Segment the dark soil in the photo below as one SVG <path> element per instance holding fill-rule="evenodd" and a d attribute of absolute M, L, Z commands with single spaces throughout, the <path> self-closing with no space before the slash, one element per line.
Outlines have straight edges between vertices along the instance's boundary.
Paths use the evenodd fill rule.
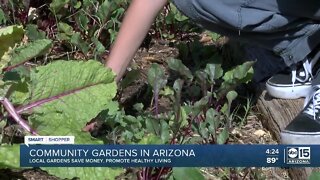
<path fill-rule="evenodd" d="M 47 172 L 40 170 L 42 169 L 30 169 L 20 170 L 4 169 L 0 169 L 0 179 L 3 180 L 57 180 L 61 179 L 51 175 L 50 176 Z"/>

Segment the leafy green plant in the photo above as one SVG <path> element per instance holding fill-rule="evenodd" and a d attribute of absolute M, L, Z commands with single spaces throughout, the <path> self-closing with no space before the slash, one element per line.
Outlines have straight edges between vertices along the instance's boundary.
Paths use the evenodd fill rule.
<path fill-rule="evenodd" d="M 25 27 L 29 40 L 43 39 L 45 36 L 53 40 L 56 46 L 55 53 L 61 53 L 57 57 L 65 55 L 78 57 L 76 59 L 89 59 L 87 58 L 101 59 L 104 54 L 114 40 L 121 24 L 121 20 L 125 11 L 129 4 L 129 0 L 110 1 L 112 0 L 95 0 L 89 1 L 63 0 L 41 1 L 23 1 L 9 0 L 8 4 L 0 5 L 0 21 L 8 25 L 15 24 L 21 24 Z M 158 17 L 150 33 L 153 37 L 171 39 L 177 35 L 181 36 L 187 32 L 191 32 L 195 30 L 195 26 L 190 24 L 188 18 L 180 13 L 174 5 L 170 2 L 163 10 Z"/>
<path fill-rule="evenodd" d="M 183 15 L 176 7 L 173 3 L 169 2 L 157 18 L 153 26 L 154 31 L 157 37 L 163 38 L 166 39 L 172 39 L 176 37 L 178 36 L 176 35 L 182 35 L 183 33 L 196 31 L 197 27 L 190 23 L 189 18 Z"/>
<path fill-rule="evenodd" d="M 151 68 L 148 73 L 148 81 L 151 86 L 152 86 L 154 93 L 154 99 L 156 114 L 158 114 L 158 101 L 160 90 L 166 85 L 167 81 L 165 77 L 164 72 L 159 65 L 155 64 L 152 64 Z"/>
<path fill-rule="evenodd" d="M 170 59 L 167 66 L 173 71 L 169 74 L 165 73 L 164 69 L 157 64 L 152 64 L 148 72 L 148 81 L 153 93 L 153 99 L 149 111 L 144 110 L 145 108 L 140 102 L 134 106 L 138 113 L 134 116 L 124 115 L 124 113 L 119 112 L 104 120 L 113 130 L 115 136 L 110 137 L 110 140 L 124 142 L 124 143 L 161 144 L 227 144 L 235 115 L 233 114 L 232 103 L 236 98 L 237 94 L 234 88 L 241 83 L 245 83 L 249 81 L 253 73 L 252 66 L 253 62 L 248 62 L 233 68 L 225 72 L 221 67 L 221 64 L 207 64 L 204 68 L 193 72 L 178 59 Z M 203 175 L 196 169 L 180 168 L 155 168 L 147 167 L 139 170 L 138 175 L 138 179 L 154 179 L 167 178 L 182 179 L 184 173 L 190 177 L 199 177 Z M 165 98 L 170 101 L 169 106 L 167 111 L 160 111 L 160 101 Z M 108 119 L 115 119 L 116 124 L 112 124 Z M 175 79 L 168 78 L 171 74 Z"/>
<path fill-rule="evenodd" d="M 40 39 L 44 38 L 44 35 L 52 39 L 62 47 L 64 48 L 63 51 L 67 51 L 73 54 L 76 52 L 80 52 L 86 58 L 93 58 L 98 59 L 106 50 L 115 39 L 117 33 L 120 26 L 120 21 L 128 4 L 127 0 L 116 1 L 104 0 L 83 1 L 69 0 L 37 1 L 15 2 L 13 0 L 9 0 L 9 4 L 0 5 L 1 9 L 0 14 L 0 21 L 9 24 L 22 24 L 26 29 L 28 37 L 32 40 Z"/>
<path fill-rule="evenodd" d="M 0 38 L 1 46 L 0 50 L 1 78 L 1 92 L 0 96 L 1 110 L 1 121 L 8 123 L 1 123 L 2 132 L 5 132 L 7 127 L 12 123 L 17 124 L 21 127 L 22 134 L 45 135 L 72 135 L 76 137 L 76 143 L 84 144 L 88 143 L 93 144 L 104 142 L 100 139 L 93 138 L 88 132 L 83 132 L 82 129 L 86 123 L 94 118 L 102 111 L 117 108 L 117 103 L 112 101 L 116 93 L 116 85 L 114 81 L 114 74 L 97 61 L 89 60 L 84 62 L 78 61 L 67 61 L 59 60 L 43 66 L 38 66 L 31 68 L 25 65 L 27 61 L 35 57 L 45 54 L 51 46 L 51 41 L 46 39 L 38 40 L 29 44 L 19 45 L 24 32 L 21 26 L 12 26 L 0 29 Z M 112 179 L 121 173 L 123 169 L 101 168 L 67 168 L 68 170 L 64 168 L 43 168 L 49 172 L 59 177 L 68 178 L 79 177 L 85 179 L 91 178 L 100 179 L 107 177 Z M 5 133 L 2 134 L 0 149 L 1 160 L 0 167 L 18 168 L 19 152 L 18 145 L 9 145 L 17 142 L 9 141 L 5 142 Z"/>
<path fill-rule="evenodd" d="M 125 0 L 119 1 L 101 0 L 87 1 L 79 2 L 81 1 L 61 0 L 54 0 L 50 5 L 50 9 L 54 16 L 55 16 L 58 29 L 56 34 L 59 41 L 71 44 L 71 50 L 74 46 L 78 49 L 87 57 L 91 52 L 96 56 L 101 55 L 114 40 L 120 25 L 120 20 L 123 15 L 128 2 Z"/>
<path fill-rule="evenodd" d="M 0 11 L 0 24 L 5 24 L 7 20 L 7 18 L 3 10 L 1 8 Z"/>
<path fill-rule="evenodd" d="M 173 168 L 172 172 L 172 176 L 173 178 L 171 179 L 180 180 L 191 179 L 204 180 L 204 178 L 202 174 L 195 168 Z"/>

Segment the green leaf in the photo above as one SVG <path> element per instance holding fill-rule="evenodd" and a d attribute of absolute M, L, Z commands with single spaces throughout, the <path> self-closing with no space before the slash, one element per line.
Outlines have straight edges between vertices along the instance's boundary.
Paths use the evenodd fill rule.
<path fill-rule="evenodd" d="M 6 125 L 6 122 L 2 120 L 1 122 L 0 120 L 0 127 L 1 131 Z M 2 142 L 1 139 L 3 137 L 0 137 L 0 142 Z"/>
<path fill-rule="evenodd" d="M 139 70 L 134 69 L 130 71 L 129 71 L 121 81 L 120 83 L 120 87 L 124 89 L 125 88 L 127 87 L 137 79 L 140 77 L 141 73 Z"/>
<path fill-rule="evenodd" d="M 191 136 L 193 137 L 188 137 L 190 138 L 186 139 L 184 144 L 201 144 L 205 141 L 204 140 L 201 136 Z"/>
<path fill-rule="evenodd" d="M 152 133 L 158 136 L 159 134 L 160 136 L 161 127 L 159 123 L 159 120 L 158 119 L 150 118 L 152 117 L 148 118 L 145 120 L 147 131 L 148 129 L 148 132 Z"/>
<path fill-rule="evenodd" d="M 41 39 L 45 39 L 46 37 L 45 32 L 42 32 L 44 31 L 38 29 L 37 25 L 33 24 L 28 24 L 26 27 L 26 34 L 29 40 L 33 41 L 36 40 Z"/>
<path fill-rule="evenodd" d="M 179 94 L 180 97 L 181 93 L 184 81 L 181 79 L 176 79 L 174 83 L 173 88 L 176 94 Z"/>
<path fill-rule="evenodd" d="M 217 139 L 217 143 L 220 144 L 225 144 L 227 141 L 229 137 L 229 133 L 227 128 L 226 126 L 218 136 Z"/>
<path fill-rule="evenodd" d="M 106 180 L 111 180 L 116 179 L 117 175 L 118 176 L 126 170 L 121 168 L 116 168 L 96 167 L 58 167 L 60 168 L 54 167 L 55 168 L 49 167 L 41 168 L 49 173 L 64 179 L 65 178 L 72 179 L 76 177 L 86 180 L 86 179 L 103 180 L 108 179 Z"/>
<path fill-rule="evenodd" d="M 207 127 L 206 128 L 207 122 L 200 122 L 199 127 L 199 131 L 200 135 L 204 138 L 208 138 L 209 137 L 209 133 Z"/>
<path fill-rule="evenodd" d="M 11 102 L 15 105 L 20 105 L 26 102 L 29 94 L 28 83 L 25 81 L 19 81 L 19 82 L 12 84 L 11 89 L 15 89 L 14 90 L 10 96 L 10 98 Z"/>
<path fill-rule="evenodd" d="M 195 116 L 203 110 L 203 108 L 207 106 L 210 98 L 211 94 L 209 94 L 206 96 L 201 98 L 199 101 L 195 102 L 194 106 L 193 107 L 192 115 Z"/>
<path fill-rule="evenodd" d="M 71 38 L 71 36 L 70 36 L 65 33 L 58 33 L 56 36 L 59 41 L 65 41 L 69 42 Z"/>
<path fill-rule="evenodd" d="M 133 105 L 133 109 L 139 112 L 143 111 L 144 106 L 143 103 L 137 103 Z"/>
<path fill-rule="evenodd" d="M 148 81 L 149 83 L 152 87 L 155 92 L 160 92 L 160 88 L 161 89 L 166 86 L 167 80 L 163 70 L 161 68 L 158 64 L 152 64 L 148 72 Z"/>
<path fill-rule="evenodd" d="M 195 168 L 188 168 L 184 167 L 180 167 L 178 168 L 174 168 L 173 167 L 172 172 L 173 170 L 172 175 L 173 176 L 175 180 L 185 180 L 190 179 L 199 180 L 203 180 L 205 179 L 203 175 L 201 173 L 199 169 Z"/>
<path fill-rule="evenodd" d="M 186 112 L 186 107 L 180 107 L 180 114 L 181 112 L 180 119 L 180 127 L 184 127 L 188 125 L 189 124 L 188 120 L 188 116 Z"/>
<path fill-rule="evenodd" d="M 70 2 L 70 0 L 53 0 L 50 4 L 50 8 L 54 13 L 58 13 L 62 8 Z"/>
<path fill-rule="evenodd" d="M 74 6 L 75 9 L 79 9 L 81 7 L 82 3 L 79 1 L 77 1 L 74 5 Z"/>
<path fill-rule="evenodd" d="M 73 29 L 69 24 L 61 22 L 59 22 L 58 25 L 58 29 L 60 33 L 62 32 L 69 36 L 72 36 L 74 34 L 74 30 Z"/>
<path fill-rule="evenodd" d="M 160 121 L 161 127 L 161 133 L 160 138 L 161 136 L 162 143 L 166 143 L 169 141 L 170 135 L 170 131 L 169 133 L 170 128 L 168 123 L 166 121 L 162 120 Z"/>
<path fill-rule="evenodd" d="M 23 63 L 30 60 L 35 57 L 42 55 L 43 55 L 48 52 L 52 45 L 52 41 L 48 39 L 43 39 L 39 40 L 36 40 L 32 42 L 25 45 L 19 47 L 15 49 L 12 55 L 12 60 L 10 64 L 10 66 L 15 66 Z"/>
<path fill-rule="evenodd" d="M 103 23 L 108 19 L 110 12 L 112 12 L 111 6 L 111 2 L 108 1 L 110 0 L 105 0 L 100 6 L 97 12 L 97 16 L 100 18 L 100 22 Z"/>
<path fill-rule="evenodd" d="M 42 169 L 46 171 L 50 174 L 52 174 L 61 178 L 66 178 L 71 179 L 75 177 L 77 177 L 81 179 L 95 179 L 97 180 L 114 179 L 122 173 L 124 172 L 124 169 L 120 168 L 116 168 L 96 167 L 58 167 L 60 168 L 54 167 L 55 168 L 49 167 L 44 167 L 40 169 Z M 0 168 L 19 168 L 20 166 L 20 145 L 14 144 L 16 145 L 10 146 L 12 145 L 1 145 L 0 148 Z"/>
<path fill-rule="evenodd" d="M 226 96 L 228 101 L 229 107 L 230 107 L 233 100 L 235 100 L 238 95 L 237 92 L 232 90 L 233 91 L 229 91 Z"/>
<path fill-rule="evenodd" d="M 5 97 L 7 94 L 9 90 L 12 85 L 11 83 L 7 83 L 2 80 L 0 80 L 0 96 Z M 1 107 L 0 110 L 2 110 Z"/>
<path fill-rule="evenodd" d="M 178 72 L 179 73 L 183 76 L 189 79 L 193 79 L 193 76 L 191 72 L 188 67 L 187 67 L 183 64 L 181 60 L 175 59 L 173 58 L 169 60 L 168 63 L 169 68 L 173 70 Z"/>
<path fill-rule="evenodd" d="M 255 62 L 253 61 L 248 61 L 250 62 L 246 62 L 239 66 L 237 66 L 234 72 L 234 77 L 240 80 L 243 80 L 243 82 L 247 82 L 248 80 L 247 76 L 249 75 L 247 74 L 253 74 L 253 69 L 252 67 Z"/>
<path fill-rule="evenodd" d="M 6 77 L 8 73 L 8 77 L 9 77 L 9 73 L 15 73 L 16 74 L 13 80 L 15 81 L 28 80 L 30 78 L 30 74 L 31 70 L 30 67 L 24 66 L 18 66 L 11 71 L 7 71 L 4 75 L 4 80 Z M 12 74 L 10 74 L 11 77 Z M 8 78 L 11 79 L 13 78 Z"/>
<path fill-rule="evenodd" d="M 136 131 L 138 132 L 134 132 L 134 138 L 135 138 L 139 140 L 143 138 L 145 134 L 145 132 L 143 131 Z M 135 142 L 133 141 L 132 141 L 130 142 Z"/>
<path fill-rule="evenodd" d="M 160 95 L 166 96 L 170 96 L 174 95 L 174 92 L 171 87 L 166 86 L 160 93 Z"/>
<path fill-rule="evenodd" d="M 312 172 L 312 173 L 308 178 L 308 180 L 319 180 L 320 178 L 320 172 Z"/>
<path fill-rule="evenodd" d="M 13 145 L 0 145 L 0 168 L 19 168 L 20 166 L 20 145 L 15 144 Z"/>
<path fill-rule="evenodd" d="M 14 43 L 13 44 L 20 41 L 23 36 L 23 30 L 22 26 L 13 25 L 11 26 L 0 28 L 0 40 L 2 41 L 6 40 L 10 40 Z M 5 36 L 10 36 L 10 38 L 8 37 Z M 14 39 L 11 39 L 12 38 Z"/>
<path fill-rule="evenodd" d="M 183 15 L 180 11 L 177 10 L 176 6 L 170 6 L 171 9 L 172 7 L 174 8 L 170 10 L 173 10 L 175 13 L 174 17 L 175 19 L 176 20 L 180 22 L 185 21 L 189 19 L 188 17 Z"/>
<path fill-rule="evenodd" d="M 9 27 L 1 28 L 0 29 L 0 68 L 1 70 L 6 67 L 9 61 L 10 61 L 9 50 L 13 48 L 14 47 L 16 43 L 20 42 L 24 34 L 22 26 L 7 26 Z"/>
<path fill-rule="evenodd" d="M 31 82 L 30 89 L 31 91 L 29 103 L 21 107 L 21 109 L 28 110 L 32 109 L 33 113 L 30 119 L 34 128 L 38 130 L 39 134 L 44 135 L 64 135 L 76 133 L 78 134 L 84 125 L 99 114 L 103 110 L 107 109 L 109 105 L 116 93 L 116 85 L 114 81 L 114 75 L 111 70 L 106 68 L 100 63 L 96 61 L 90 60 L 86 62 L 76 61 L 56 61 L 45 66 L 38 67 L 31 72 Z"/>
<path fill-rule="evenodd" d="M 3 57 L 0 57 L 0 72 L 2 75 L 3 69 L 7 67 L 11 59 L 12 51 L 11 47 L 7 52 L 3 52 L 5 53 L 1 56 Z M 1 79 L 0 81 L 0 85 L 3 85 L 3 81 Z"/>
<path fill-rule="evenodd" d="M 96 1 L 88 0 L 83 0 L 82 4 L 83 2 L 83 8 L 85 9 L 91 6 L 93 2 L 97 2 Z"/>
<path fill-rule="evenodd" d="M 197 79 L 196 80 L 200 83 L 202 83 L 206 82 L 208 75 L 208 74 L 202 71 L 196 71 L 196 73 L 195 74 Z"/>
<path fill-rule="evenodd" d="M 207 32 L 209 36 L 210 36 L 213 41 L 216 41 L 222 37 L 221 35 L 213 32 L 207 31 L 209 32 Z"/>
<path fill-rule="evenodd" d="M 207 110 L 206 115 L 206 122 L 208 122 L 210 126 L 209 127 L 209 131 L 210 129 L 210 128 L 215 132 L 219 124 L 219 119 L 216 117 L 220 114 L 217 111 L 212 108 L 211 108 Z"/>
<path fill-rule="evenodd" d="M 106 48 L 104 46 L 97 38 L 93 37 L 91 39 L 95 46 L 94 52 L 95 50 L 95 55 L 100 55 L 105 52 Z"/>
<path fill-rule="evenodd" d="M 7 20 L 6 16 L 4 12 L 0 7 L 0 25 L 3 24 L 4 24 L 8 21 Z"/>
<path fill-rule="evenodd" d="M 161 139 L 160 137 L 153 134 L 148 134 L 142 138 L 138 144 L 163 144 Z"/>
<path fill-rule="evenodd" d="M 250 80 L 251 76 L 252 78 L 253 71 L 252 67 L 254 63 L 254 61 L 250 61 L 237 66 L 231 70 L 225 73 L 224 77 L 223 75 L 223 80 L 227 81 L 228 82 L 236 80 L 240 81 L 241 83 L 245 83 Z"/>
<path fill-rule="evenodd" d="M 108 29 L 108 33 L 110 34 L 110 41 L 112 44 L 115 40 L 118 33 L 119 32 L 113 29 Z"/>
<path fill-rule="evenodd" d="M 106 106 L 106 108 L 108 111 L 108 115 L 114 115 L 118 113 L 119 109 L 119 103 L 116 101 L 109 101 Z"/>
<path fill-rule="evenodd" d="M 124 140 L 127 141 L 131 142 L 134 135 L 131 131 L 127 130 L 125 130 L 122 134 L 122 138 L 126 139 Z"/>
<path fill-rule="evenodd" d="M 253 73 L 253 69 L 252 67 L 254 63 L 253 61 L 249 61 L 251 62 L 246 62 L 241 65 L 239 65 L 229 71 L 225 73 L 222 79 L 224 80 L 218 91 L 219 91 L 218 97 L 219 96 L 224 95 L 229 91 L 233 89 L 238 85 L 242 83 L 246 83 L 250 81 L 252 79 Z"/>
<path fill-rule="evenodd" d="M 76 20 L 78 23 L 81 29 L 85 32 L 88 30 L 88 25 L 90 21 L 89 21 L 88 17 L 84 14 L 83 15 L 82 13 L 78 15 L 76 19 Z"/>
<path fill-rule="evenodd" d="M 223 75 L 223 69 L 222 71 L 221 65 L 217 64 L 207 64 L 205 70 L 205 71 L 208 75 L 209 79 L 211 83 L 215 81 L 214 80 L 218 79 L 219 78 Z"/>
<path fill-rule="evenodd" d="M 77 32 L 78 33 L 74 33 L 71 38 L 71 43 L 78 47 L 84 54 L 88 53 L 89 49 L 90 49 L 89 45 L 86 41 L 82 39 L 81 34 Z"/>

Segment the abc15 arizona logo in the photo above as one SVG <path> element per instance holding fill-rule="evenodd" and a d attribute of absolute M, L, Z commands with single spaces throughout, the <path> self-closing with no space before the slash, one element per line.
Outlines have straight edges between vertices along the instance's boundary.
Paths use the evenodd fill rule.
<path fill-rule="evenodd" d="M 310 164 L 311 162 L 311 151 L 310 147 L 287 147 L 287 151 L 286 151 L 287 156 L 286 161 L 287 164 Z"/>

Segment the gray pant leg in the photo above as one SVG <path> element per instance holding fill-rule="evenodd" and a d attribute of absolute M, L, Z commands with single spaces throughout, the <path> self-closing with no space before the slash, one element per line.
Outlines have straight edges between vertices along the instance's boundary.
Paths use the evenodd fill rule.
<path fill-rule="evenodd" d="M 207 29 L 230 37 L 257 45 L 272 51 L 283 58 L 287 66 L 294 64 L 304 59 L 320 42 L 320 9 L 320 1 L 316 0 L 309 0 L 305 1 L 297 0 L 174 0 L 175 5 L 186 15 L 201 26 Z"/>

